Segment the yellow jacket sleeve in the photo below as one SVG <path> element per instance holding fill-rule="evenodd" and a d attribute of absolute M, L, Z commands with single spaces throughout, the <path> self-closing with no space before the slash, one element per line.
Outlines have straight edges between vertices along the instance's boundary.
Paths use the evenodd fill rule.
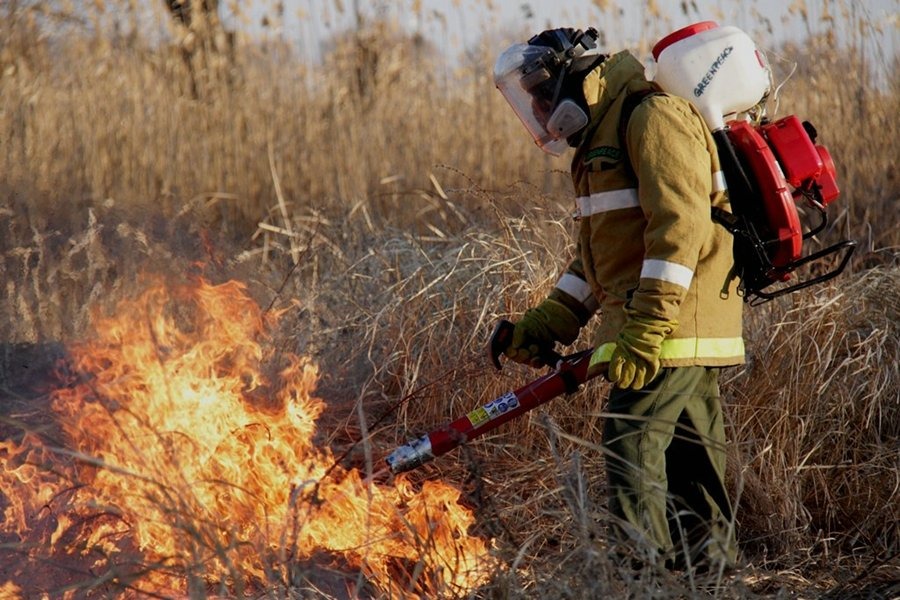
<path fill-rule="evenodd" d="M 626 137 L 629 158 L 638 181 L 639 203 L 646 221 L 643 237 L 645 249 L 639 284 L 625 308 L 629 319 L 638 317 L 668 324 L 669 333 L 677 327 L 680 306 L 691 285 L 704 242 L 710 238 L 710 229 L 713 225 L 710 217 L 711 167 L 704 126 L 699 116 L 686 101 L 663 95 L 648 98 L 635 109 L 629 122 Z"/>

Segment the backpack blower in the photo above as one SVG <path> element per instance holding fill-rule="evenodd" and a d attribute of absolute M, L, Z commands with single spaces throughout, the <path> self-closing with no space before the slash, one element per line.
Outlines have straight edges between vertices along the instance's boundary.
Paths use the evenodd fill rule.
<path fill-rule="evenodd" d="M 773 81 L 766 59 L 746 34 L 735 27 L 721 27 L 709 20 L 680 29 L 662 39 L 652 50 L 659 67 L 656 82 L 664 92 L 690 99 L 700 111 L 715 138 L 733 212 L 713 209 L 712 218 L 734 235 L 735 270 L 745 301 L 755 305 L 833 278 L 844 270 L 857 243 L 846 240 L 804 257 L 802 251 L 803 241 L 823 231 L 827 224 L 826 206 L 839 197 L 835 167 L 826 148 L 816 143 L 816 128 L 792 115 L 773 122 L 765 118 L 763 108 Z M 385 460 L 393 474 L 411 470 L 561 395 L 575 392 L 587 379 L 591 349 L 566 357 L 553 356 L 554 370 L 524 386 L 499 397 L 444 426 L 396 448 Z M 820 275 L 785 286 L 796 269 L 842 252 L 837 266 Z M 490 339 L 488 353 L 496 369 L 500 368 L 499 356 L 511 341 L 513 323 L 501 320 Z M 819 215 L 820 222 L 804 234 L 796 203 L 802 202 Z"/>
<path fill-rule="evenodd" d="M 766 118 L 764 105 L 772 85 L 771 71 L 764 56 L 746 34 L 736 27 L 719 27 L 715 22 L 706 21 L 677 30 L 658 42 L 651 51 L 658 66 L 655 82 L 666 92 L 688 99 L 697 107 L 709 127 L 716 143 L 733 213 L 714 208 L 712 218 L 734 235 L 735 273 L 739 278 L 745 301 L 756 304 L 832 279 L 845 269 L 856 246 L 854 241 L 845 240 L 803 257 L 803 242 L 823 231 L 827 225 L 826 207 L 839 196 L 834 164 L 826 148 L 816 143 L 817 133 L 813 125 L 792 114 L 773 122 Z M 838 264 L 824 273 L 787 285 L 796 269 L 840 253 Z M 819 217 L 819 222 L 804 234 L 797 207 L 801 202 Z"/>

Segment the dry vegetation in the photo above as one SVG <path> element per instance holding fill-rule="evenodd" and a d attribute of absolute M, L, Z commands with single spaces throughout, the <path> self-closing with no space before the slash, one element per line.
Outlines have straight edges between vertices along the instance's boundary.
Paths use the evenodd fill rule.
<path fill-rule="evenodd" d="M 492 47 L 448 72 L 429 43 L 378 22 L 336 39 L 321 65 L 301 64 L 277 38 L 252 43 L 238 36 L 233 58 L 189 72 L 181 51 L 143 34 L 135 9 L 124 3 L 87 15 L 52 3 L 14 2 L 0 6 L 0 267 L 5 317 L 0 323 L 0 416 L 23 408 L 26 398 L 11 393 L 7 374 L 26 347 L 58 354 L 58 345 L 87 336 L 88 314 L 131 291 L 140 272 L 160 272 L 177 279 L 198 268 L 214 281 L 245 280 L 262 305 L 288 309 L 276 341 L 285 349 L 311 356 L 322 368 L 319 393 L 329 404 L 324 437 L 340 454 L 359 438 L 364 415 L 370 436 L 346 457 L 361 462 L 365 445 L 377 455 L 528 380 L 534 373 L 512 366 L 497 376 L 482 357 L 482 346 L 496 318 L 513 317 L 545 294 L 569 251 L 569 185 L 564 163 L 550 163 L 531 145 L 489 80 Z M 892 597 L 900 594 L 900 301 L 900 227 L 896 162 L 900 101 L 894 57 L 864 55 L 857 45 L 839 49 L 825 36 L 780 51 L 800 64 L 782 94 L 782 109 L 813 120 L 837 162 L 844 196 L 831 208 L 834 219 L 825 240 L 847 235 L 861 243 L 849 271 L 835 281 L 746 312 L 749 364 L 725 375 L 732 486 L 739 500 L 738 533 L 744 556 L 736 574 L 687 578 L 656 572 L 617 574 L 603 552 L 605 509 L 600 433 L 605 385 L 596 384 L 421 470 L 417 477 L 438 478 L 464 486 L 481 534 L 492 537 L 506 566 L 480 594 L 486 597 L 588 598 L 602 595 L 643 597 Z M 836 10 L 834 30 L 869 27 Z M 401 399 L 406 399 L 389 418 L 377 420 Z M 184 32 L 173 28 L 164 39 L 180 40 Z M 866 73 L 888 73 L 884 84 Z M 5 435 L 20 435 L 6 423 Z"/>

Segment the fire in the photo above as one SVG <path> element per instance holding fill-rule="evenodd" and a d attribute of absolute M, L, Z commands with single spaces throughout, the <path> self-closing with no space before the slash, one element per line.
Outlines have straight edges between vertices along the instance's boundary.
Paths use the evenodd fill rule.
<path fill-rule="evenodd" d="M 392 486 L 367 483 L 360 472 L 336 467 L 330 449 L 315 446 L 316 423 L 326 404 L 312 395 L 319 373 L 311 360 L 288 353 L 277 357 L 267 335 L 278 316 L 264 313 L 238 282 L 213 285 L 201 280 L 195 285 L 172 288 L 157 283 L 119 305 L 113 316 L 94 318 L 95 339 L 71 347 L 70 381 L 53 392 L 51 406 L 64 442 L 56 446 L 31 433 L 18 443 L 0 442 L 1 534 L 18 536 L 28 560 L 59 555 L 88 559 L 90 572 L 138 592 L 189 593 L 196 585 L 236 591 L 295 583 L 299 565 L 321 554 L 361 571 L 378 592 L 403 597 L 460 595 L 485 582 L 494 565 L 486 541 L 467 535 L 475 517 L 458 503 L 460 491 L 443 483 L 425 482 L 420 489 L 401 477 Z M 0 591 L 16 591 L 23 581 L 9 579 Z"/>

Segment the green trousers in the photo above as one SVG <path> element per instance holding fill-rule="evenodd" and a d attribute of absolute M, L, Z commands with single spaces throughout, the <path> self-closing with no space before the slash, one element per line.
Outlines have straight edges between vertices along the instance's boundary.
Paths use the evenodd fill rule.
<path fill-rule="evenodd" d="M 725 437 L 718 385 L 718 369 L 703 367 L 666 368 L 643 389 L 636 391 L 615 388 L 610 396 L 604 430 L 610 509 L 615 518 L 612 543 L 638 545 L 658 552 L 667 564 L 680 567 L 734 562 L 736 554 L 731 506 L 725 488 Z"/>

